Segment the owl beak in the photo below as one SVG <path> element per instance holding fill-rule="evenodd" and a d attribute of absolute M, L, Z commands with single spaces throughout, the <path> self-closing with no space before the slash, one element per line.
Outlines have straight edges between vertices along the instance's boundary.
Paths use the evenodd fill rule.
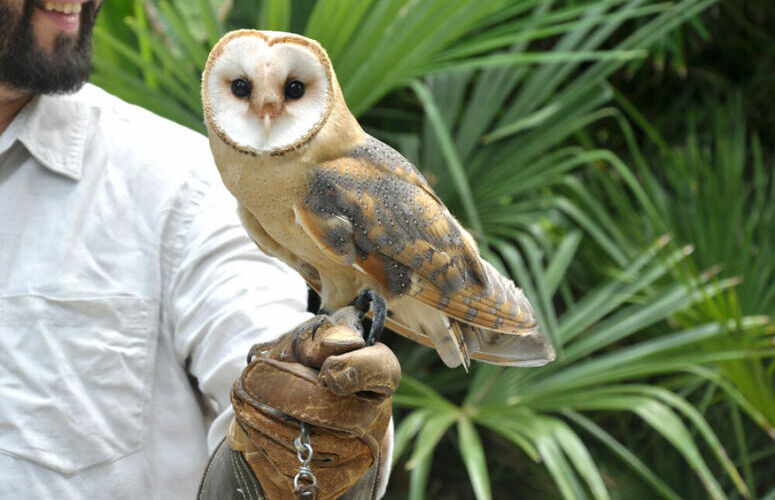
<path fill-rule="evenodd" d="M 265 134 L 265 137 L 269 137 L 270 130 L 271 124 L 271 118 L 269 114 L 268 113 L 263 115 L 263 126 Z"/>
<path fill-rule="evenodd" d="M 281 109 L 281 103 L 279 97 L 272 92 L 266 91 L 260 93 L 251 103 L 255 111 L 262 123 L 266 137 L 268 137 L 271 127 L 271 120 L 277 116 Z"/>

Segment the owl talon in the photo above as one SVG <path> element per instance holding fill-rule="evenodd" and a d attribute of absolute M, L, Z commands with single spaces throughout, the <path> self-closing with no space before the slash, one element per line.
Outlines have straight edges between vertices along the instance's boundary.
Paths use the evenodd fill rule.
<path fill-rule="evenodd" d="M 350 304 L 360 311 L 362 317 L 368 312 L 371 306 L 373 313 L 372 323 L 371 328 L 366 340 L 366 345 L 372 345 L 378 341 L 383 331 L 387 312 L 386 300 L 371 289 L 364 289 Z"/>
<path fill-rule="evenodd" d="M 326 316 L 320 316 L 315 322 L 312 328 L 311 333 L 311 339 L 315 340 L 314 339 L 317 331 L 327 318 Z"/>

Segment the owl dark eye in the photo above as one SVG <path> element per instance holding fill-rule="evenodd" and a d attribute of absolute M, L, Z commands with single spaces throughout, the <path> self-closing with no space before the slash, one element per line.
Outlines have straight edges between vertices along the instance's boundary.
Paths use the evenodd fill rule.
<path fill-rule="evenodd" d="M 231 90 L 234 95 L 239 98 L 243 98 L 249 96 L 251 92 L 251 85 L 245 80 L 240 78 L 232 81 L 231 86 Z"/>
<path fill-rule="evenodd" d="M 286 83 L 285 90 L 285 94 L 286 98 L 295 100 L 300 98 L 304 95 L 305 91 L 305 85 L 301 82 L 297 80 L 293 80 Z"/>

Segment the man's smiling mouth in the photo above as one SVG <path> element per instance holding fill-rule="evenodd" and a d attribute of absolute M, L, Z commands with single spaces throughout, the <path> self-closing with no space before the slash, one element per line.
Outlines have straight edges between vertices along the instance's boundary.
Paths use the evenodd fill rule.
<path fill-rule="evenodd" d="M 82 9 L 82 2 L 50 2 L 46 1 L 39 4 L 44 10 L 57 12 L 65 14 L 79 14 Z"/>

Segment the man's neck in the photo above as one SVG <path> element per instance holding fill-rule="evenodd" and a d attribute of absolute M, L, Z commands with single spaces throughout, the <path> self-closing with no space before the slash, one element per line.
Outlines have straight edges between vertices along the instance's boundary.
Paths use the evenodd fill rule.
<path fill-rule="evenodd" d="M 18 113 L 30 99 L 32 96 L 28 93 L 24 93 L 11 89 L 0 84 L 0 133 L 4 132 Z"/>

